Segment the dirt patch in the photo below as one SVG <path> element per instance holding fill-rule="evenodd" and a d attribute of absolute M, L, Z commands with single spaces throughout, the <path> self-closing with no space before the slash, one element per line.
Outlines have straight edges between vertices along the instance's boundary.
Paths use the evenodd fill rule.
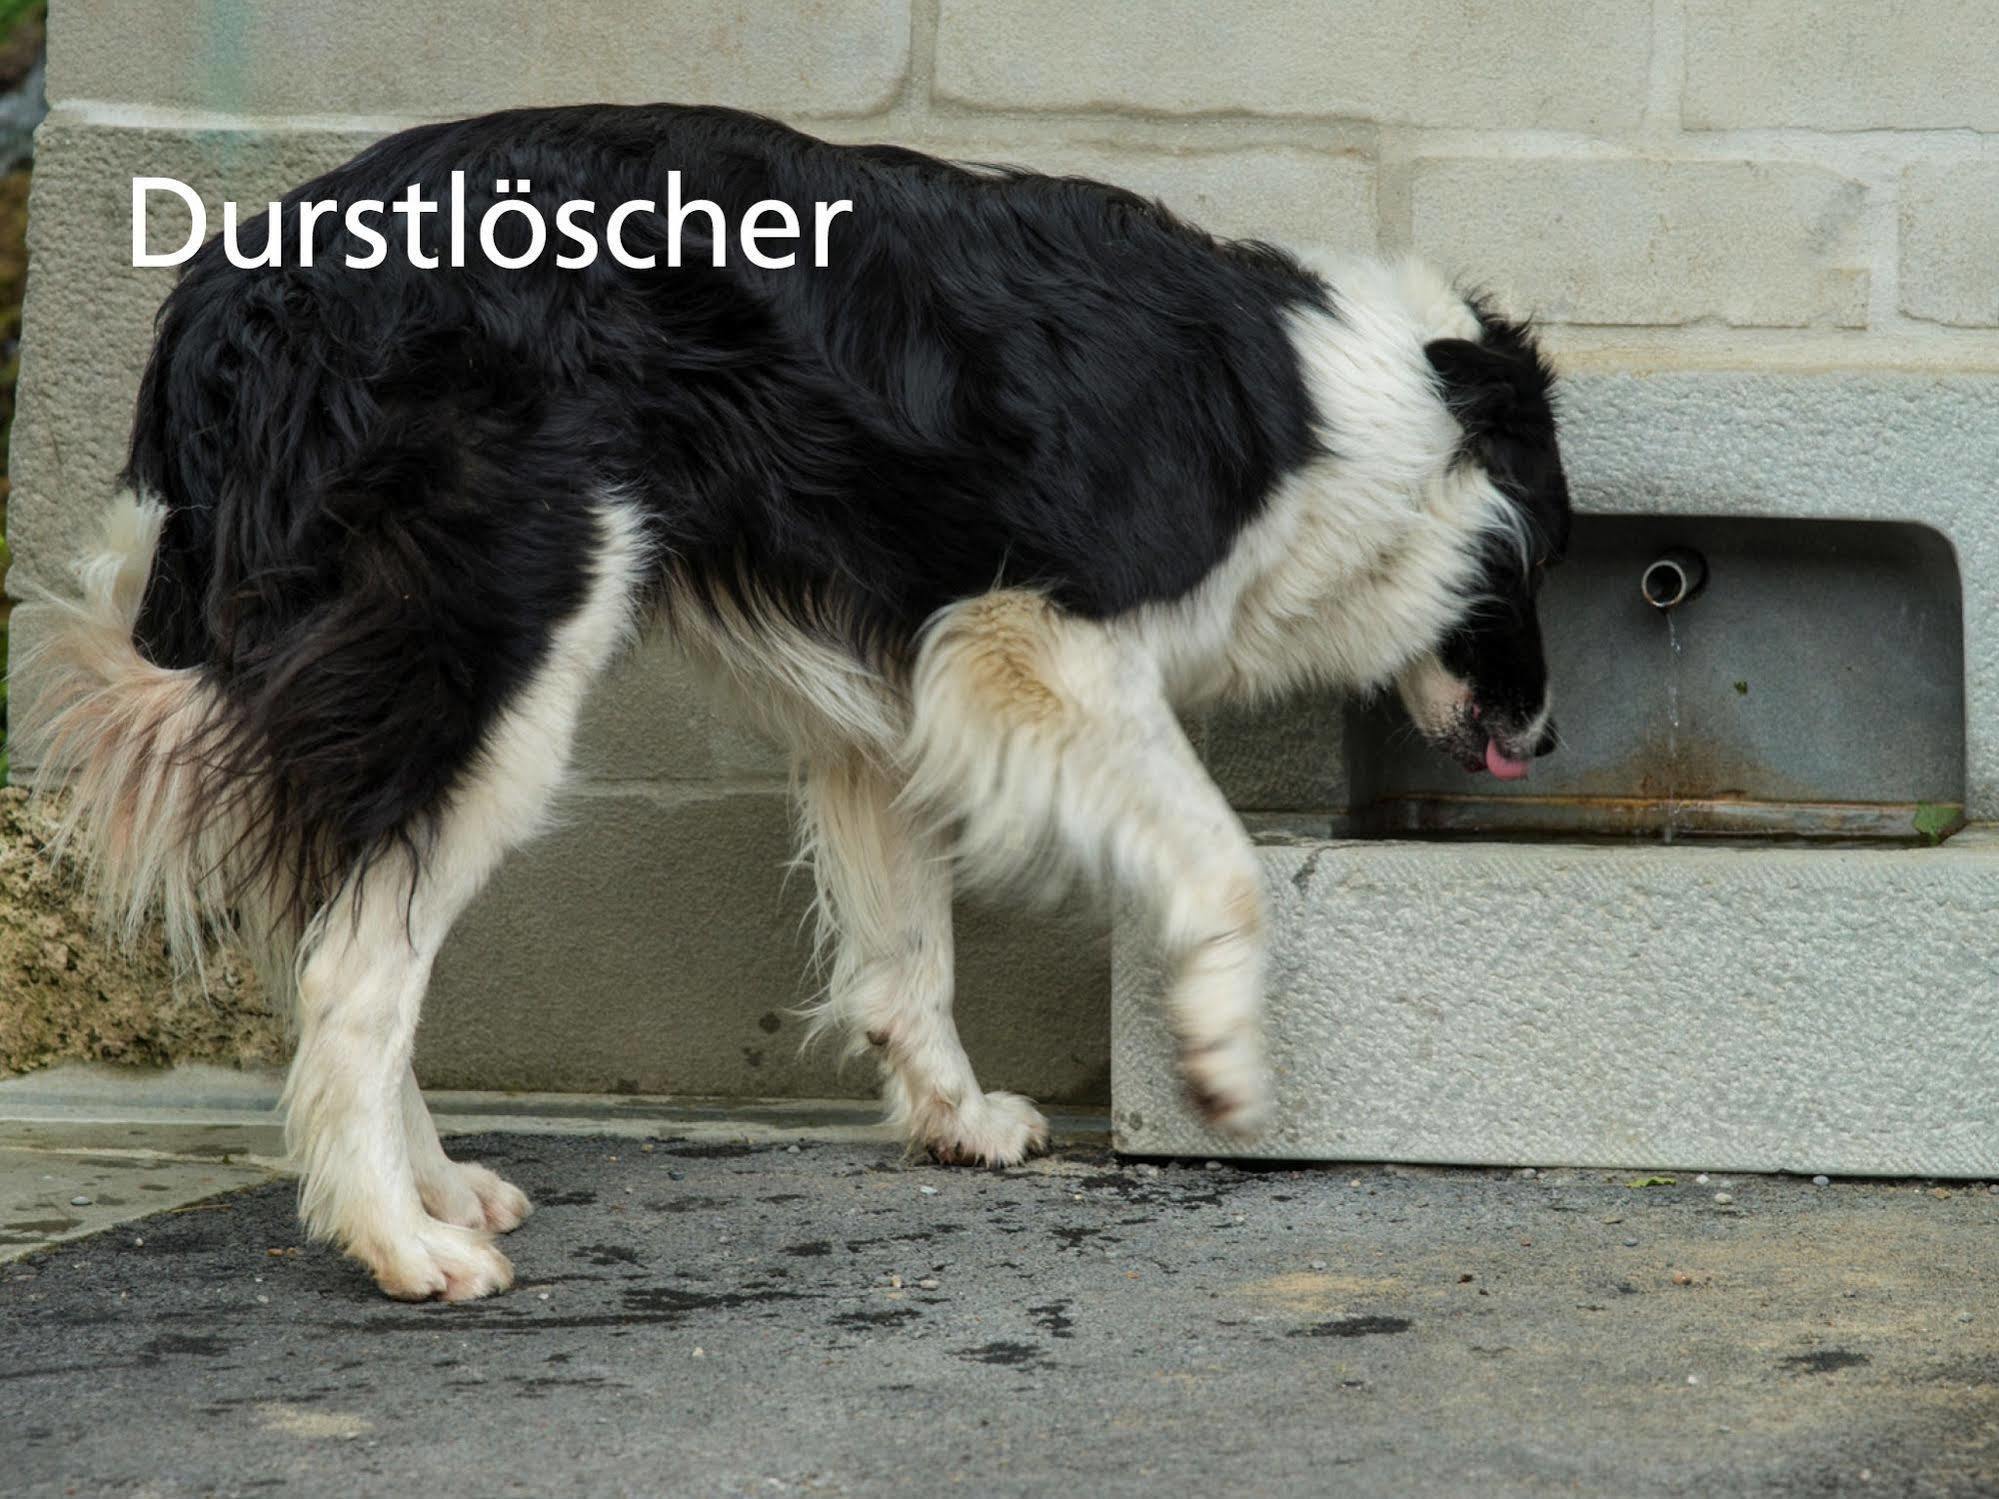
<path fill-rule="evenodd" d="M 154 1066 L 183 1061 L 207 1061 L 244 1066 L 270 1063 L 284 1055 L 283 1029 L 266 1004 L 262 987 L 241 955 L 226 951 L 208 966 L 206 993 L 190 976 L 177 980 L 158 934 L 150 933 L 129 953 L 118 952 L 93 932 L 91 906 L 42 855 L 52 828 L 44 811 L 29 811 L 24 790 L 0 787 L 0 1073 L 25 1071 L 68 1059 Z"/>

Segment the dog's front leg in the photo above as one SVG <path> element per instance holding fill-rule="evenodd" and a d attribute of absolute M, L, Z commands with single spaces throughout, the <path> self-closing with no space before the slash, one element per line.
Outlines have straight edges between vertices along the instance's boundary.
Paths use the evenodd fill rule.
<path fill-rule="evenodd" d="M 977 876 L 1056 889 L 1077 874 L 1132 895 L 1155 924 L 1169 973 L 1167 1008 L 1191 1098 L 1212 1124 L 1245 1136 L 1260 1128 L 1271 1101 L 1261 1026 L 1266 927 L 1260 874 L 1245 830 L 1187 740 L 1165 695 L 1159 669 L 1139 646 L 1103 624 L 1067 615 L 1036 594 L 1003 590 L 952 606 L 934 622 L 919 659 L 913 695 L 911 800 L 957 821 L 959 857 Z"/>
<path fill-rule="evenodd" d="M 412 1069 L 406 1068 L 402 1094 L 405 1138 L 420 1199 L 430 1217 L 466 1228 L 502 1233 L 513 1231 L 530 1215 L 532 1207 L 524 1192 L 481 1164 L 452 1160 L 444 1149 Z"/>
<path fill-rule="evenodd" d="M 911 1144 L 947 1164 L 1012 1165 L 1047 1146 L 1047 1123 L 1030 1101 L 1015 1094 L 982 1090 L 953 1022 L 952 870 L 948 851 L 937 838 L 922 831 L 896 799 L 899 784 L 858 754 L 812 767 L 803 786 L 807 840 L 818 886 L 820 919 L 833 949 L 829 990 L 817 1022 L 844 1030 L 853 1049 L 870 1048 L 880 1060 L 891 1117 Z"/>

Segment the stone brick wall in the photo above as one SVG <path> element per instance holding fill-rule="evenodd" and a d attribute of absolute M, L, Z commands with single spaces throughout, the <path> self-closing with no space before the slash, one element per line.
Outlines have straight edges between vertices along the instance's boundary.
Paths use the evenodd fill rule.
<path fill-rule="evenodd" d="M 129 267 L 129 177 L 174 174 L 220 199 L 262 201 L 401 124 L 524 103 L 668 98 L 751 106 L 838 139 L 888 139 L 954 155 L 1098 175 L 1159 196 L 1215 229 L 1331 248 L 1425 251 L 1538 315 L 1571 369 L 1996 370 L 1999 358 L 1999 5 L 1966 0 L 1052 0 L 598 0 L 561 6 L 474 0 L 52 0 L 48 86 L 53 111 L 39 141 L 12 540 L 20 572 L 54 577 L 110 491 L 153 311 L 172 274 Z M 657 648 L 627 664 L 594 703 L 568 826 L 504 873 L 443 958 L 423 1044 L 427 1076 L 445 1083 L 755 1093 L 851 1091 L 865 1079 L 795 1055 L 801 891 L 779 894 L 786 833 L 782 768 L 771 748 L 711 716 Z M 978 915 L 966 927 L 962 996 L 969 1042 L 992 1082 L 1058 1098 L 1101 1097 L 1107 1056 L 1105 959 L 1099 924 Z M 1317 704 L 1196 726 L 1218 774 L 1248 811 L 1323 806 L 1338 784 L 1337 711 Z"/>
<path fill-rule="evenodd" d="M 1222 226 L 1333 245 L 1419 250 L 1498 288 L 1552 326 L 1558 344 L 1636 363 L 1697 348 L 1735 362 L 1798 359 L 1989 366 L 1999 325 L 1999 135 L 1999 9 L 1970 0 L 1525 0 L 1502 7 L 1455 0 L 1356 5 L 1297 0 L 1159 0 L 1141 7 L 1114 0 L 940 0 L 928 78 L 919 41 L 913 123 L 937 138 L 1033 158 L 1044 140 L 1091 141 L 1090 160 L 1199 214 L 1218 174 L 1228 183 Z"/>

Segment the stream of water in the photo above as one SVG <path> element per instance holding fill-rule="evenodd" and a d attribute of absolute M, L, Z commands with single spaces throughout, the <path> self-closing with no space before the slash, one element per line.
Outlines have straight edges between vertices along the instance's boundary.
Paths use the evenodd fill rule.
<path fill-rule="evenodd" d="M 1675 621 L 1675 611 L 1670 609 L 1664 612 L 1668 631 L 1669 653 L 1666 684 L 1668 731 L 1668 751 L 1666 760 L 1664 843 L 1670 845 L 1674 840 L 1677 805 L 1676 788 L 1678 765 L 1678 735 L 1680 724 L 1680 669 L 1681 647 Z"/>

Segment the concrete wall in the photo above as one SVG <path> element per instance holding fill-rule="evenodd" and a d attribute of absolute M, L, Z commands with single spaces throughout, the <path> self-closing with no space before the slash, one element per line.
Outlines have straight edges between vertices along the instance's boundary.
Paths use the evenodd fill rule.
<path fill-rule="evenodd" d="M 1215 228 L 1309 245 L 1427 251 L 1537 313 L 1570 368 L 1619 372 L 1670 369 L 1977 371 L 1999 370 L 1999 9 L 1973 0 L 1523 0 L 1502 8 L 1464 0 L 814 0 L 601 0 L 558 6 L 458 0 L 52 0 L 48 122 L 41 135 L 12 526 L 18 569 L 46 578 L 81 544 L 111 483 L 154 308 L 172 273 L 129 268 L 129 177 L 173 174 L 220 199 L 261 201 L 403 123 L 534 101 L 677 98 L 757 107 L 838 139 L 893 139 L 944 153 L 1096 174 L 1157 195 Z M 782 768 L 769 747 L 713 718 L 657 649 L 624 667 L 592 708 L 582 786 L 565 829 L 504 872 L 444 955 L 422 1043 L 434 1083 L 773 1093 L 854 1090 L 864 1079 L 795 1059 L 799 891 L 779 895 L 784 839 Z M 990 1082 L 1057 1098 L 1102 1097 L 1107 1063 L 1105 946 L 1099 923 L 981 916 L 966 928 L 962 994 L 967 1037 Z M 1320 704 L 1197 728 L 1238 805 L 1271 810 L 1324 806 L 1338 794 L 1338 719 Z"/>

